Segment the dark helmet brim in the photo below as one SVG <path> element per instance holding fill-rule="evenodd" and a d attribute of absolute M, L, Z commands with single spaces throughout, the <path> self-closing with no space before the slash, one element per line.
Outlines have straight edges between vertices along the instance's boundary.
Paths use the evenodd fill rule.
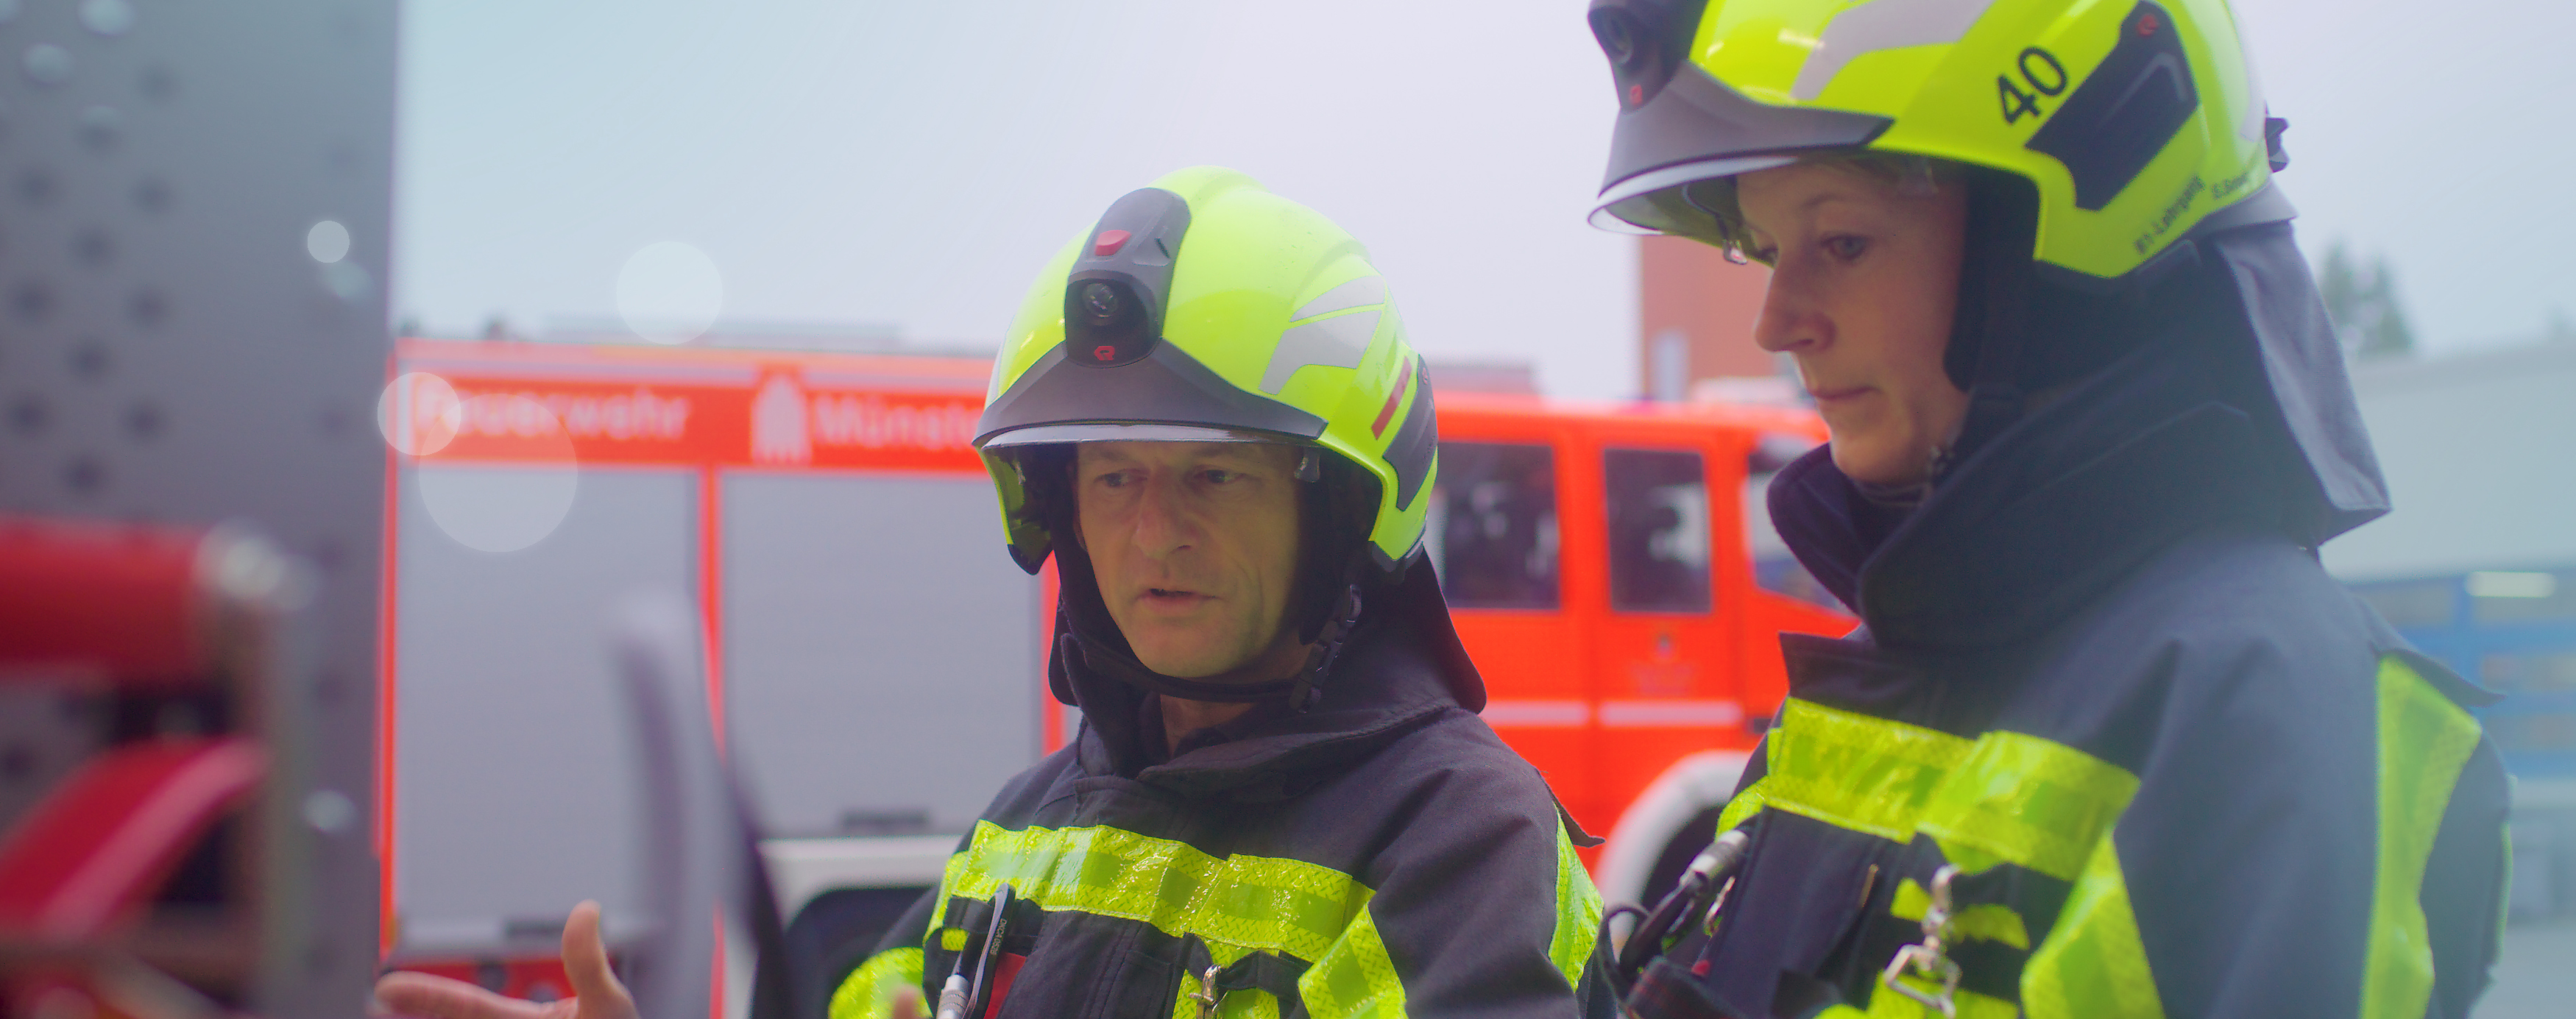
<path fill-rule="evenodd" d="M 1604 218 L 1649 232 L 1700 235 L 1703 231 L 1665 227 L 1623 213 L 1650 217 L 1646 197 L 1693 182 L 1782 165 L 1805 153 L 1864 147 L 1893 123 L 1886 118 L 1836 110 L 1774 106 L 1754 101 L 1693 63 L 1682 65 L 1652 98 L 1620 114 L 1614 126 L 1610 157 L 1591 222 L 1604 227 Z"/>

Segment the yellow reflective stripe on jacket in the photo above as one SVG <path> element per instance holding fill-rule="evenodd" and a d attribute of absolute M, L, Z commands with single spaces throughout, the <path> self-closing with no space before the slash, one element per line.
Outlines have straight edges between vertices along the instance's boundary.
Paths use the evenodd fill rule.
<path fill-rule="evenodd" d="M 1583 971 L 1594 950 L 1603 908 L 1598 892 L 1562 824 L 1557 832 L 1558 866 L 1556 890 L 1557 917 L 1550 945 L 1550 957 L 1571 988 L 1580 992 Z"/>
<path fill-rule="evenodd" d="M 828 1019 L 887 1019 L 892 1013 L 892 1001 L 896 990 L 909 987 L 918 991 L 923 982 L 924 951 L 916 947 L 898 947 L 881 952 L 869 958 L 836 989 L 828 1005 Z"/>
<path fill-rule="evenodd" d="M 1759 782 L 1766 805 L 1898 842 L 1910 841 L 1922 813 L 1940 784 L 1969 753 L 1970 741 L 1933 730 L 1790 698 L 1766 744 L 1767 773 Z"/>
<path fill-rule="evenodd" d="M 2161 1019 L 2164 1013 L 2138 930 L 2112 835 L 2106 831 L 2096 842 L 2053 927 L 2025 965 L 2020 987 L 2022 1006 L 2031 1019 Z"/>
<path fill-rule="evenodd" d="M 1076 911 L 1143 922 L 1173 937 L 1193 933 L 1210 942 L 1319 960 L 1364 913 L 1372 891 L 1349 876 L 1325 867 L 1297 860 L 1242 855 L 1214 858 L 1188 845 L 1104 826 L 1058 829 L 1036 827 L 1015 831 L 979 820 L 970 847 L 949 859 L 939 910 L 944 914 L 945 896 L 990 897 L 1001 882 L 1011 883 L 1017 895 L 1048 911 Z"/>
<path fill-rule="evenodd" d="M 2371 929 L 2361 999 L 2362 1017 L 2423 1016 L 2435 981 L 2427 926 L 2419 898 L 2423 877 L 2451 793 L 2480 736 L 2478 722 L 2423 679 L 2398 656 L 2383 657 L 2377 676 L 2378 732 L 2377 805 L 2379 818 Z"/>
<path fill-rule="evenodd" d="M 1722 833 L 1734 829 L 1768 804 L 1761 781 L 1757 781 L 1754 785 L 1741 790 L 1722 808 L 1716 831 Z"/>
<path fill-rule="evenodd" d="M 2139 781 L 2129 772 L 2062 744 L 2018 732 L 1994 731 L 1983 734 L 1935 792 L 1917 828 L 1937 839 L 1950 861 L 1972 872 L 1990 861 L 1965 858 L 1962 848 L 2065 880 L 2073 880 L 2086 863 L 2094 845 L 2130 803 Z"/>
<path fill-rule="evenodd" d="M 1765 744 L 1766 774 L 1721 811 L 1719 830 L 1729 829 L 1766 806 L 1900 843 L 1919 832 L 1933 836 L 1951 861 L 1972 872 L 2005 861 L 2069 881 L 2080 871 L 2093 845 L 2125 809 L 2137 786 L 2135 775 L 2074 748 L 2025 733 L 1993 730 L 1973 740 L 1791 698 Z"/>
<path fill-rule="evenodd" d="M 1399 1019 L 1405 1014 L 1405 992 L 1372 917 L 1364 909 L 1338 940 L 1322 954 L 1298 981 L 1299 994 L 1313 1019 L 1358 1019 L 1363 1016 Z"/>
<path fill-rule="evenodd" d="M 1820 1017 L 1867 1017 L 1871 1019 L 1936 1019 L 1942 1014 L 1911 999 L 1879 987 L 1869 1000 L 1866 1011 L 1837 1005 L 1820 1013 Z M 1955 1015 L 1961 1019 L 2017 1019 L 2022 1014 L 2012 1003 L 1961 989 L 1953 998 Z M 1929 992 L 1937 989 L 1933 984 L 1909 979 L 1908 983 Z"/>
<path fill-rule="evenodd" d="M 1970 872 L 2005 862 L 2070 881 L 2070 896 L 2024 965 L 2020 990 L 2022 1012 L 2033 1018 L 2159 1019 L 2164 1013 L 2133 911 L 2112 831 L 2138 788 L 2136 775 L 2065 745 L 2022 733 L 1990 731 L 1972 742 L 1918 727 L 1791 699 L 1766 743 L 1766 774 L 1724 809 L 1719 830 L 1731 829 L 1762 809 L 1778 809 L 1902 843 L 1918 832 L 1931 836 L 1951 862 Z M 2481 735 L 2475 719 L 2420 676 L 2398 655 L 2382 657 L 2377 671 L 2377 853 L 2360 1013 L 2369 1019 L 2421 1016 L 2430 1000 L 2435 972 L 2420 897 L 2423 879 L 2452 792 Z M 2028 944 L 2019 916 L 2001 908 L 1970 904 L 1958 917 L 1961 936 Z M 1895 914 L 1919 919 L 1926 902 L 1909 881 L 1898 888 Z M 1911 1015 L 1912 1003 L 1883 992 L 1873 996 L 1866 1015 Z"/>
<path fill-rule="evenodd" d="M 1970 905 L 1958 910 L 1953 917 L 1954 929 L 1960 936 L 1998 942 L 2027 952 L 2031 943 L 2025 922 L 2018 913 L 2001 904 L 1983 903 Z M 1926 889 L 1913 878 L 1904 878 L 1900 883 L 1892 899 L 1890 914 L 1898 919 L 1921 921 L 1929 911 L 1930 897 Z"/>
<path fill-rule="evenodd" d="M 1766 774 L 1721 813 L 1720 830 L 1733 827 L 1758 809 L 1779 809 L 1897 842 L 1909 842 L 1917 832 L 1931 836 L 1948 859 L 1970 873 L 2005 862 L 2071 881 L 2071 897 L 2023 970 L 2021 1011 L 2035 1018 L 2162 1015 L 2111 841 L 2112 828 L 2135 794 L 2138 779 L 2129 772 L 2068 746 L 2024 733 L 1994 730 L 1973 741 L 1915 726 L 1792 699 L 1766 742 Z M 2033 943 L 2025 919 L 2005 905 L 1969 904 L 1956 917 L 1958 935 L 2027 948 Z M 1874 993 L 1864 1014 L 1874 1017 L 1931 1015 L 1901 994 Z M 1955 999 L 1961 1016 L 2014 1016 L 2013 1004 L 1963 991 Z M 1900 883 L 1891 912 L 1905 919 L 1920 919 L 1929 898 L 1914 881 Z"/>

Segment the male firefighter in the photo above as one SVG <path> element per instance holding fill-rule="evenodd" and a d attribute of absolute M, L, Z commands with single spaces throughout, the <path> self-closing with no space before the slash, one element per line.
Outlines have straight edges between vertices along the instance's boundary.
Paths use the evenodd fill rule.
<path fill-rule="evenodd" d="M 2271 175 L 2287 163 L 2224 0 L 1879 0 L 1592 0 L 1588 18 L 1612 63 L 1620 110 L 1599 220 L 1702 240 L 1771 267 L 1754 341 L 1794 359 L 1832 440 L 1779 473 L 1768 492 L 1772 518 L 1801 562 L 1864 620 L 1849 638 L 1785 637 L 1790 694 L 1685 892 L 1629 941 L 1620 980 L 1665 945 L 1626 999 L 1638 1016 L 2462 1017 L 2485 986 L 2502 912 L 2506 775 L 2469 709 L 2493 697 L 2416 652 L 2318 564 L 2316 546 L 2389 508 L 2333 335 Z"/>
<path fill-rule="evenodd" d="M 1582 838 L 1538 775 L 1475 715 L 1486 699 L 1421 548 L 1437 462 L 1432 391 L 1381 277 L 1358 242 L 1323 217 L 1230 170 L 1194 167 L 1124 196 L 1050 263 L 1029 293 L 998 358 L 977 440 L 1000 495 L 1010 556 L 1032 574 L 1054 555 L 1061 587 L 1048 676 L 1055 696 L 1083 713 L 1079 738 L 1006 784 L 927 893 L 833 995 L 831 1019 L 928 1013 L 984 1016 L 1609 1016 L 1617 1005 L 1592 957 L 1601 905 L 1574 847 Z M 382 994 L 398 1010 L 462 1019 L 532 1014 L 461 986 L 397 974 Z M 567 958 L 602 996 L 623 1000 L 599 963 Z M 567 956 L 594 954 L 596 915 L 585 907 L 568 929 L 589 938 Z"/>

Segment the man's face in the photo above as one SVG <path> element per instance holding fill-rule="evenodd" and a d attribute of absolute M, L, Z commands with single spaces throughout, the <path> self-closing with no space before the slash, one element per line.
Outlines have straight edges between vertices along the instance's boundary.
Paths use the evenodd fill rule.
<path fill-rule="evenodd" d="M 1074 476 L 1080 538 L 1095 571 L 1102 600 L 1142 664 L 1158 673 L 1183 678 L 1205 678 L 1252 665 L 1294 641 L 1283 624 L 1299 560 L 1298 450 L 1282 445 L 1230 442 L 1104 442 L 1079 445 Z"/>

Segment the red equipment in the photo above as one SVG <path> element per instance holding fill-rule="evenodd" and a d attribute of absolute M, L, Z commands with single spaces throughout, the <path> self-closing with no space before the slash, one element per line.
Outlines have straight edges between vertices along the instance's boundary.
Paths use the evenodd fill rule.
<path fill-rule="evenodd" d="M 102 1013 L 154 1019 L 239 1007 L 305 934 L 278 918 L 294 904 L 306 827 L 357 824 L 355 806 L 324 793 L 296 803 L 294 728 L 279 724 L 279 653 L 304 584 L 293 566 L 263 541 L 238 534 L 0 517 L 0 692 L 47 745 L 15 766 L 53 769 L 61 776 L 0 821 L 0 995 L 12 1017 Z"/>

